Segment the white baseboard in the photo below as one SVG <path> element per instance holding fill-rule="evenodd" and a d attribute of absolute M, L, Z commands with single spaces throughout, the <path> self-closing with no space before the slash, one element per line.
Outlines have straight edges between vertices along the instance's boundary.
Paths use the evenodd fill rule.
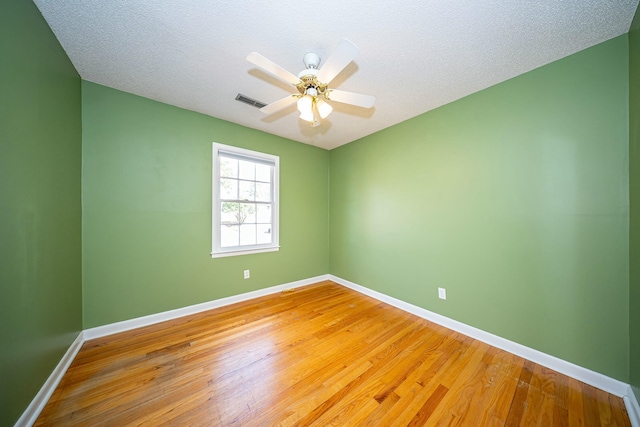
<path fill-rule="evenodd" d="M 16 423 L 14 427 L 28 427 L 33 425 L 46 404 L 53 393 L 84 342 L 83 332 L 80 332 L 63 356 L 58 364 L 43 385 L 30 404 Z"/>
<path fill-rule="evenodd" d="M 33 425 L 42 410 L 85 341 L 100 337 L 149 325 L 232 304 L 279 292 L 284 290 L 311 284 L 330 279 L 328 274 L 314 277 L 271 287 L 177 309 L 97 327 L 82 331 L 70 346 L 66 353 L 15 425 L 15 427 L 28 427 Z"/>
<path fill-rule="evenodd" d="M 245 293 L 232 296 L 159 313 L 105 325 L 88 329 L 84 331 L 84 337 L 87 341 L 93 339 L 146 326 L 173 319 L 248 300 L 275 293 L 280 292 L 286 289 L 303 286 L 315 283 L 325 280 L 329 280 L 329 275 L 323 275 L 314 277 Z"/>
<path fill-rule="evenodd" d="M 627 394 L 623 397 L 632 426 L 633 427 L 640 427 L 640 407 L 639 400 L 640 396 L 636 396 L 631 386 L 628 386 L 628 390 Z"/>
<path fill-rule="evenodd" d="M 633 427 L 640 427 L 640 407 L 630 385 L 593 371 L 465 324 L 395 298 L 370 289 L 333 275 L 327 274 L 228 297 L 203 303 L 84 330 L 77 337 L 27 409 L 16 423 L 15 427 L 27 427 L 33 424 L 44 407 L 84 342 L 92 339 L 149 325 L 272 294 L 288 289 L 308 285 L 326 280 L 331 280 L 341 285 L 415 315 L 524 358 L 623 398 Z"/>
<path fill-rule="evenodd" d="M 628 393 L 629 385 L 623 382 L 555 357 L 476 328 L 403 301 L 329 274 L 329 279 L 344 286 L 388 304 L 473 338 L 564 374 L 620 397 L 624 396 Z"/>

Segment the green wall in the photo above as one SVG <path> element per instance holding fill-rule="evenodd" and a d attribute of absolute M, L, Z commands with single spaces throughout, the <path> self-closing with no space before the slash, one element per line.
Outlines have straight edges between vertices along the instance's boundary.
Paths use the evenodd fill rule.
<path fill-rule="evenodd" d="M 640 14 L 637 11 L 632 30 L 629 34 L 629 58 L 630 94 L 629 98 L 630 160 L 629 174 L 630 186 L 630 287 L 629 300 L 630 322 L 630 375 L 630 381 L 637 399 L 640 399 Z"/>
<path fill-rule="evenodd" d="M 35 5 L 29 0 L 5 0 L 0 3 L 0 425 L 12 425 L 24 411 L 82 328 L 81 247 L 81 86 L 80 78 Z"/>
<path fill-rule="evenodd" d="M 628 37 L 622 36 L 515 78 L 332 151 L 330 158 L 330 272 L 340 277 L 623 381 L 629 381 L 628 130 Z M 437 299 L 437 287 L 447 288 L 447 301 Z"/>
<path fill-rule="evenodd" d="M 220 120 L 87 82 L 83 82 L 83 217 L 84 327 L 88 328 L 321 275 L 328 273 L 328 170 L 329 152 Z M 212 145 L 213 141 L 280 156 L 280 252 L 211 259 L 211 169 Z M 243 269 L 251 269 L 251 279 L 243 280 Z"/>

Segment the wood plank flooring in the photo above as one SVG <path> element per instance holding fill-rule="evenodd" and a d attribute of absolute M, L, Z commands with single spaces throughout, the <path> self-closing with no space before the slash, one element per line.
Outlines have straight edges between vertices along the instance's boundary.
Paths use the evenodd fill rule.
<path fill-rule="evenodd" d="M 301 288 L 86 342 L 34 425 L 95 426 L 187 426 L 554 426 L 631 426 L 622 399 L 511 354 L 412 315 L 328 281 Z"/>

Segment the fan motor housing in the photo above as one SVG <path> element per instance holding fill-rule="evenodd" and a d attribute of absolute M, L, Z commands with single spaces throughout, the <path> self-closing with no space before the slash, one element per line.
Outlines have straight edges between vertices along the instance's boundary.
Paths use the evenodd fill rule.
<path fill-rule="evenodd" d="M 303 95 L 307 93 L 307 89 L 311 87 L 315 89 L 318 94 L 324 94 L 325 90 L 326 90 L 328 85 L 320 82 L 317 79 L 315 73 L 308 74 L 304 72 L 313 71 L 318 71 L 313 69 L 309 69 L 299 73 L 307 75 L 299 75 L 300 81 L 296 86 L 299 92 Z"/>

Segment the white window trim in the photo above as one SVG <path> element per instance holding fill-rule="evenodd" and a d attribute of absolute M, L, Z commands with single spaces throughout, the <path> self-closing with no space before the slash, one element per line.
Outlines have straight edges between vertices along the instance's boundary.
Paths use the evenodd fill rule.
<path fill-rule="evenodd" d="M 216 258 L 241 255 L 278 251 L 280 247 L 279 244 L 279 157 L 277 156 L 245 149 L 213 142 L 212 147 L 212 246 L 211 257 Z M 272 236 L 272 243 L 267 245 L 256 245 L 246 246 L 246 250 L 240 247 L 235 247 L 226 249 L 220 247 L 220 238 L 218 234 L 221 220 L 220 216 L 220 180 L 219 155 L 220 151 L 235 153 L 239 155 L 265 160 L 274 163 L 273 184 Z"/>

